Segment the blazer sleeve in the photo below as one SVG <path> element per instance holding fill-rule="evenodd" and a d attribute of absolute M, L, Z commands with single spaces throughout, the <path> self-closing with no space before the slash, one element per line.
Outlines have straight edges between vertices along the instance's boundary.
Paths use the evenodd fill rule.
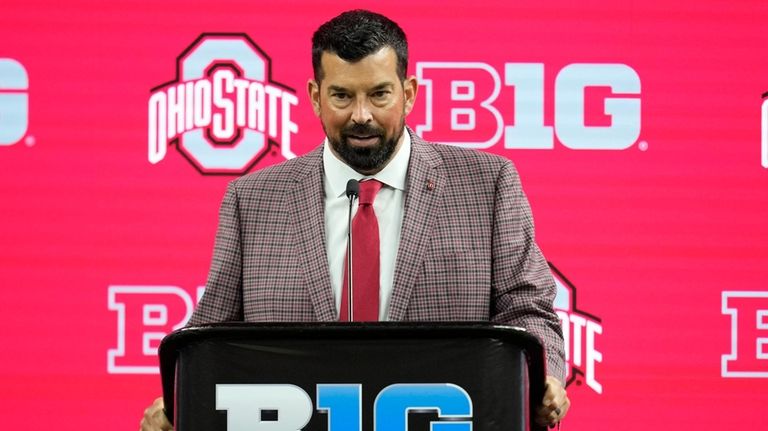
<path fill-rule="evenodd" d="M 212 260 L 204 294 L 189 321 L 189 326 L 230 321 L 243 321 L 242 292 L 242 247 L 240 213 L 236 185 L 234 181 L 229 183 L 220 208 L 219 221 Z"/>
<path fill-rule="evenodd" d="M 534 229 L 530 206 L 524 193 L 517 172 L 512 163 L 508 162 L 502 168 L 497 179 L 495 192 L 492 246 L 492 282 L 491 319 L 494 322 L 523 327 L 539 337 L 545 346 L 547 361 L 547 374 L 558 378 L 563 382 L 565 374 L 565 364 L 562 330 L 559 320 L 553 308 L 556 286 L 547 263 L 534 239 Z"/>

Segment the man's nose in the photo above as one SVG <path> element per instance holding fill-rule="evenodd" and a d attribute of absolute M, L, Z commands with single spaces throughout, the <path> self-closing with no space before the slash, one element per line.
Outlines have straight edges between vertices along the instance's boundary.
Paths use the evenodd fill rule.
<path fill-rule="evenodd" d="M 354 123 L 361 124 L 369 123 L 372 119 L 372 115 L 370 107 L 369 102 L 366 98 L 361 98 L 356 101 L 353 110 L 351 119 Z"/>

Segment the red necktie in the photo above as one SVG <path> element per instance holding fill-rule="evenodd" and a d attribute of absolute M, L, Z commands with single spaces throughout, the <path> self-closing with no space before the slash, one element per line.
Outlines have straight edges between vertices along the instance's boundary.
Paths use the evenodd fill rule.
<path fill-rule="evenodd" d="M 358 210 L 352 222 L 353 286 L 353 321 L 378 321 L 379 312 L 380 252 L 380 246 L 378 222 L 373 207 L 373 203 L 383 184 L 376 180 L 367 180 L 359 183 L 360 188 L 359 193 Z M 340 313 L 340 321 L 348 321 L 348 289 L 347 260 L 345 257 L 345 265 Z"/>

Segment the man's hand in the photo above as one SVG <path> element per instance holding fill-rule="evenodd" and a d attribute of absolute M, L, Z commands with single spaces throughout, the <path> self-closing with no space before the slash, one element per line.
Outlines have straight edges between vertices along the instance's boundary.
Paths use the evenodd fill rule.
<path fill-rule="evenodd" d="M 164 405 L 163 398 L 161 397 L 155 399 L 152 405 L 145 410 L 143 418 L 140 425 L 140 431 L 171 431 L 174 429 L 166 417 L 164 411 Z"/>
<path fill-rule="evenodd" d="M 545 393 L 542 401 L 542 405 L 537 409 L 536 421 L 539 425 L 546 426 L 553 426 L 559 422 L 566 414 L 570 406 L 570 402 L 565 389 L 560 381 L 556 378 L 551 376 L 546 376 L 546 384 Z"/>

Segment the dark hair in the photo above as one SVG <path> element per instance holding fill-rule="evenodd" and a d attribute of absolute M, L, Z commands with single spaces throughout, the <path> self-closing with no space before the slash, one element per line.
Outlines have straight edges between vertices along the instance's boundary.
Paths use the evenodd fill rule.
<path fill-rule="evenodd" d="M 321 56 L 324 52 L 333 53 L 348 62 L 355 62 L 377 52 L 384 47 L 390 47 L 395 51 L 397 58 L 397 73 L 401 80 L 405 79 L 408 60 L 408 47 L 405 33 L 397 24 L 385 16 L 365 10 L 352 10 L 343 13 L 320 26 L 314 34 L 312 40 L 312 61 L 315 80 L 320 82 L 322 78 Z"/>

